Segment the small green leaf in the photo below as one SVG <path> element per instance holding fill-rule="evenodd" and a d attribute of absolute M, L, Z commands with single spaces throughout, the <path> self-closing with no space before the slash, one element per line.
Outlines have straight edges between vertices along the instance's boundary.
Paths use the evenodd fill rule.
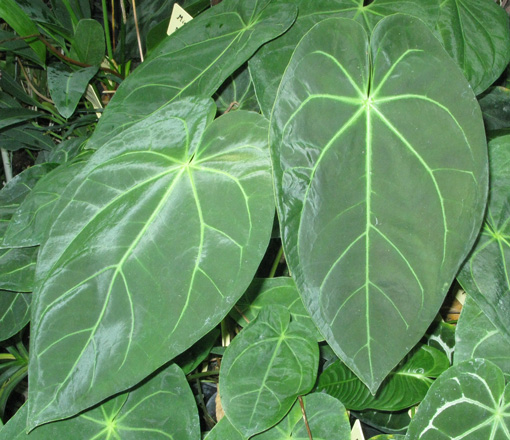
<path fill-rule="evenodd" d="M 479 97 L 479 103 L 483 114 L 485 126 L 487 130 L 497 130 L 510 128 L 510 89 L 503 87 L 498 86 L 494 87 L 490 87 L 487 92 Z"/>
<path fill-rule="evenodd" d="M 436 319 L 427 331 L 425 337 L 428 345 L 441 351 L 446 355 L 450 363 L 452 363 L 455 349 L 455 333 L 456 329 L 455 325 L 444 322 L 441 317 L 436 317 Z"/>
<path fill-rule="evenodd" d="M 200 427 L 195 400 L 183 373 L 177 365 L 173 364 L 138 386 L 109 400 L 97 407 L 72 418 L 43 425 L 26 434 L 28 405 L 24 405 L 0 432 L 2 439 L 17 440 L 29 439 L 34 440 L 72 439 L 99 440 L 121 439 L 126 440 L 156 440 L 165 439 L 200 440 Z"/>
<path fill-rule="evenodd" d="M 0 108 L 0 129 L 13 125 L 18 124 L 21 122 L 39 117 L 40 115 L 38 112 L 31 110 L 23 108 Z"/>
<path fill-rule="evenodd" d="M 467 297 L 466 301 L 463 307 L 456 331 L 455 360 L 455 365 L 466 360 L 477 358 L 484 358 L 491 361 L 501 369 L 508 380 L 510 377 L 510 341 L 496 328 L 482 311 L 475 301 L 471 297 Z"/>
<path fill-rule="evenodd" d="M 340 400 L 349 409 L 356 410 L 375 409 L 385 411 L 398 411 L 415 405 L 421 401 L 433 382 L 432 378 L 436 378 L 450 366 L 448 359 L 442 352 L 426 345 L 422 345 L 407 356 L 406 360 L 389 375 L 378 390 L 374 397 L 369 390 L 344 363 L 338 361 L 329 366 L 320 376 L 318 386 L 318 391 L 324 391 Z"/>
<path fill-rule="evenodd" d="M 352 412 L 352 415 L 356 418 L 360 419 L 360 421 L 379 430 L 379 431 L 391 434 L 404 434 L 407 432 L 411 419 L 408 408 L 403 411 L 389 412 L 374 410 L 366 410 L 359 412 Z"/>
<path fill-rule="evenodd" d="M 313 393 L 303 397 L 304 408 L 308 424 L 314 440 L 350 440 L 351 438 L 349 418 L 344 406 L 336 399 L 323 393 Z M 304 423 L 302 410 L 299 402 L 296 402 L 284 419 L 280 421 L 277 425 L 262 433 L 250 438 L 254 440 L 307 440 L 309 437 L 305 423 Z"/>
<path fill-rule="evenodd" d="M 28 322 L 30 318 L 30 305 L 32 298 L 32 294 L 4 291 L 0 291 L 0 341 L 3 341 L 11 337 L 20 331 Z"/>
<path fill-rule="evenodd" d="M 78 60 L 84 63 L 92 65 L 100 65 L 105 55 L 105 39 L 103 27 L 101 25 L 98 21 L 91 19 L 81 19 L 77 25 L 73 41 L 71 54 L 76 54 Z"/>
<path fill-rule="evenodd" d="M 437 379 L 432 386 L 420 406 L 410 425 L 406 440 L 479 440 L 483 439 L 500 440 L 507 440 L 510 436 L 510 384 L 505 389 L 505 380 L 503 374 L 499 368 L 491 362 L 483 359 L 477 359 L 463 362 L 452 367 Z"/>
<path fill-rule="evenodd" d="M 248 437 L 270 428 L 281 420 L 296 401 L 297 396 L 308 393 L 314 385 L 317 373 L 319 354 L 318 345 L 306 327 L 296 322 L 290 320 L 290 314 L 283 306 L 268 306 L 237 336 L 227 348 L 221 364 L 219 389 L 223 408 L 231 423 L 244 435 Z"/>
<path fill-rule="evenodd" d="M 223 113 L 227 111 L 233 111 L 241 109 L 259 112 L 259 108 L 250 74 L 246 65 L 244 65 L 231 75 L 219 89 L 214 96 L 219 112 Z"/>
<path fill-rule="evenodd" d="M 179 365 L 185 374 L 189 374 L 202 363 L 210 352 L 220 333 L 218 328 L 214 329 L 198 341 L 182 354 L 175 358 L 174 362 Z"/>
<path fill-rule="evenodd" d="M 213 428 L 205 438 L 205 440 L 247 440 L 247 437 L 243 436 L 230 422 L 227 417 L 223 417 Z"/>
<path fill-rule="evenodd" d="M 51 96 L 55 104 L 61 115 L 65 118 L 69 118 L 74 112 L 78 104 L 90 81 L 98 71 L 98 66 L 84 68 L 74 71 L 69 71 L 67 67 L 63 64 L 59 63 L 48 66 L 48 84 Z"/>
<path fill-rule="evenodd" d="M 293 320 L 302 324 L 310 330 L 311 334 L 315 334 L 318 341 L 322 341 L 323 339 L 305 308 L 293 279 L 289 277 L 278 277 L 276 278 L 258 278 L 254 279 L 250 286 L 238 302 L 235 308 L 231 311 L 231 315 L 235 318 L 239 325 L 244 326 L 250 321 L 254 320 L 263 307 L 269 305 L 280 305 L 285 307 L 291 312 Z"/>
<path fill-rule="evenodd" d="M 508 16 L 505 10 L 492 0 L 442 0 L 439 5 L 439 15 L 436 27 L 441 40 L 446 50 L 461 68 L 472 87 L 475 94 L 479 94 L 488 88 L 501 74 L 510 61 L 510 33 Z"/>

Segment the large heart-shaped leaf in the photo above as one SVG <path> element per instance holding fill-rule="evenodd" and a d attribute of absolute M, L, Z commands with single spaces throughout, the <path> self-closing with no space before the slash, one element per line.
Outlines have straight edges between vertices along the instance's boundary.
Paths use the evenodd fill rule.
<path fill-rule="evenodd" d="M 410 425 L 406 440 L 479 440 L 483 439 L 504 440 L 510 438 L 510 384 L 505 388 L 504 376 L 499 368 L 489 361 L 482 359 L 476 359 L 459 364 L 451 368 L 440 377 L 432 386 L 419 408 Z"/>
<path fill-rule="evenodd" d="M 456 331 L 455 360 L 455 364 L 471 359 L 478 358 L 484 358 L 490 360 L 500 368 L 507 379 L 510 379 L 510 342 L 491 322 L 472 298 L 468 297 L 463 307 Z"/>
<path fill-rule="evenodd" d="M 324 0 L 312 2 L 308 0 L 292 0 L 298 6 L 299 12 L 296 21 L 286 33 L 264 45 L 249 61 L 250 72 L 253 79 L 257 95 L 263 114 L 269 115 L 273 106 L 278 86 L 288 63 L 296 46 L 305 33 L 314 25 L 324 19 L 332 17 L 341 17 L 354 19 L 367 29 L 371 31 L 377 22 L 386 16 L 399 12 L 413 15 L 425 20 L 433 27 L 437 13 L 437 0 L 375 0 L 369 4 L 363 0 Z"/>
<path fill-rule="evenodd" d="M 324 391 L 340 400 L 349 409 L 356 410 L 375 409 L 387 411 L 396 411 L 408 408 L 419 403 L 423 398 L 433 382 L 432 378 L 436 378 L 450 367 L 448 359 L 442 352 L 427 345 L 423 345 L 418 349 L 413 351 L 403 363 L 393 372 L 387 378 L 378 390 L 375 396 L 371 394 L 369 389 L 349 370 L 343 362 L 338 361 L 326 368 L 319 378 L 318 390 Z"/>
<path fill-rule="evenodd" d="M 296 7 L 285 3 L 272 4 L 272 0 L 227 0 L 202 14 L 164 40 L 138 68 L 119 87 L 100 120 L 96 130 L 87 145 L 88 148 L 96 149 L 107 141 L 111 136 L 121 132 L 134 123 L 146 117 L 167 103 L 185 96 L 194 95 L 211 96 L 231 74 L 247 60 L 263 43 L 276 37 L 286 30 L 292 23 L 296 15 Z"/>
<path fill-rule="evenodd" d="M 12 440 L 54 440 L 58 439 L 107 440 L 113 439 L 132 440 L 146 439 L 151 440 L 173 439 L 178 440 L 200 440 L 200 427 L 195 400 L 184 375 L 178 366 L 173 364 L 132 390 L 121 394 L 90 410 L 72 418 L 43 425 L 26 434 L 28 405 L 24 405 L 8 423 L 0 431 L 0 438 Z"/>
<path fill-rule="evenodd" d="M 282 306 L 267 306 L 234 340 L 225 351 L 220 371 L 220 392 L 223 409 L 232 424 L 244 435 L 249 437 L 267 429 L 279 422 L 293 405 L 299 395 L 308 393 L 314 385 L 317 373 L 319 354 L 318 345 L 307 328 L 296 322 L 290 320 L 290 313 Z"/>
<path fill-rule="evenodd" d="M 88 163 L 68 186 L 54 210 L 59 213 L 41 250 L 37 273 L 31 342 L 29 426 L 69 416 L 135 384 L 163 364 L 188 348 L 213 328 L 233 306 L 251 281 L 269 241 L 274 214 L 270 167 L 267 149 L 267 120 L 255 113 L 240 111 L 228 114 L 212 122 L 216 109 L 212 100 L 191 97 L 167 106 L 113 139 L 94 154 Z"/>
<path fill-rule="evenodd" d="M 483 92 L 500 76 L 510 60 L 510 32 L 507 13 L 495 2 L 491 0 L 442 0 L 439 5 L 439 15 L 436 28 L 446 50 L 463 70 L 476 94 Z"/>
<path fill-rule="evenodd" d="M 478 233 L 485 205 L 487 186 L 487 152 L 481 112 L 464 76 L 424 24 L 419 19 L 397 14 L 379 21 L 369 40 L 363 28 L 355 21 L 344 19 L 327 19 L 317 25 L 301 40 L 284 75 L 272 115 L 271 144 L 279 216 L 287 261 L 307 309 L 330 346 L 374 393 L 384 378 L 423 335 L 436 314 L 455 275 Z M 321 65 L 321 75 L 317 75 L 317 65 Z"/>
<path fill-rule="evenodd" d="M 478 304 L 493 324 L 510 340 L 510 280 L 509 276 L 510 254 L 510 177 L 508 170 L 510 159 L 510 135 L 496 137 L 489 142 L 490 186 L 489 200 L 484 225 L 474 249 L 458 275 L 459 282 L 466 291 Z"/>

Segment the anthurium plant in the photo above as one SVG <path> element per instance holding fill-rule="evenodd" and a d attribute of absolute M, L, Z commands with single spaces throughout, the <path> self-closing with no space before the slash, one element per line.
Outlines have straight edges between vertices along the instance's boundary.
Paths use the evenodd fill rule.
<path fill-rule="evenodd" d="M 309 440 L 350 440 L 352 424 L 361 425 L 366 439 L 499 440 L 510 438 L 510 243 L 510 26 L 504 4 L 490 0 L 235 0 L 211 1 L 2 0 L 0 7 L 0 139 L 5 183 L 0 192 L 0 411 L 2 440 L 40 439 Z M 172 7 L 183 7 L 193 18 L 168 36 L 167 31 Z M 15 165 L 22 157 L 29 162 L 19 170 Z"/>

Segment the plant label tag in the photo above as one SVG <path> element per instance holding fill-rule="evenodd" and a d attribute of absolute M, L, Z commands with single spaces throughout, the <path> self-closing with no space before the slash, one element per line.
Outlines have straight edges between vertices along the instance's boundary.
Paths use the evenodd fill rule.
<path fill-rule="evenodd" d="M 465 303 L 466 297 L 466 293 L 464 290 L 460 289 L 459 289 L 456 295 L 456 298 L 458 302 L 462 305 L 466 304 Z"/>
<path fill-rule="evenodd" d="M 194 18 L 184 10 L 178 3 L 174 3 L 174 4 L 169 24 L 167 31 L 167 35 L 170 35 L 185 24 Z"/>
<path fill-rule="evenodd" d="M 356 420 L 351 431 L 351 440 L 365 440 L 365 438 L 362 430 L 360 421 Z"/>

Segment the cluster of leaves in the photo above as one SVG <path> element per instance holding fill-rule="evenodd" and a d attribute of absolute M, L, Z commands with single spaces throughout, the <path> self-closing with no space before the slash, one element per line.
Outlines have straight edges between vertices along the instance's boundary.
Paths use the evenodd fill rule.
<path fill-rule="evenodd" d="M 0 337 L 6 350 L 0 354 L 0 410 L 5 422 L 7 402 L 28 378 L 28 400 L 0 431 L 0 438 L 158 439 L 207 440 L 351 439 L 350 417 L 360 420 L 377 439 L 501 439 L 510 438 L 510 325 L 510 279 L 508 275 L 510 124 L 507 66 L 510 60 L 510 32 L 507 12 L 493 0 L 252 0 L 225 0 L 211 8 L 204 0 L 179 2 L 196 17 L 170 36 L 165 36 L 172 2 L 138 1 L 138 15 L 121 0 L 121 16 L 105 3 L 86 0 L 2 0 L 0 140 L 8 182 L 0 192 Z M 449 292 L 456 292 L 456 278 L 468 295 L 457 326 L 445 323 L 438 312 Z M 34 165 L 9 179 L 9 151 L 33 155 Z M 208 398 L 207 386 L 217 393 Z"/>

